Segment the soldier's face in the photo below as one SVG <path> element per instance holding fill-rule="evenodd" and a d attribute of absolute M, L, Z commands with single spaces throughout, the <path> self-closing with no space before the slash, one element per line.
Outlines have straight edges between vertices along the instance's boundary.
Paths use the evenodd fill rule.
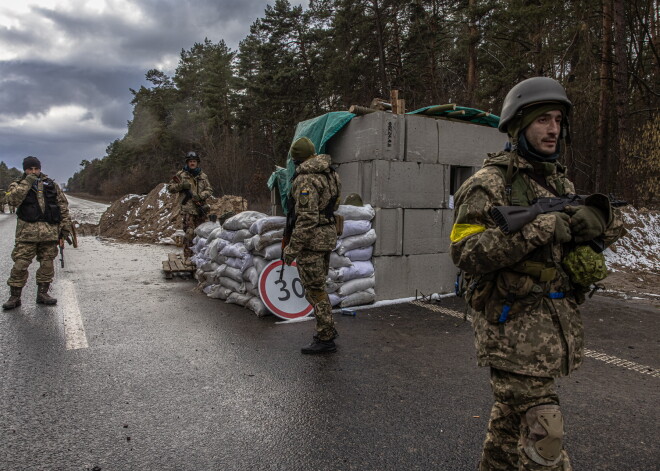
<path fill-rule="evenodd" d="M 24 170 L 27 175 L 37 175 L 37 176 L 41 173 L 41 169 L 37 167 L 31 167 Z"/>
<path fill-rule="evenodd" d="M 556 152 L 557 146 L 561 131 L 562 115 L 561 111 L 556 110 L 545 113 L 537 118 L 526 128 L 524 133 L 528 143 L 532 145 L 537 151 L 545 155 L 551 155 Z"/>
<path fill-rule="evenodd" d="M 198 161 L 196 160 L 189 160 L 185 163 L 187 163 L 187 166 L 191 169 L 193 169 L 197 168 L 198 164 Z"/>

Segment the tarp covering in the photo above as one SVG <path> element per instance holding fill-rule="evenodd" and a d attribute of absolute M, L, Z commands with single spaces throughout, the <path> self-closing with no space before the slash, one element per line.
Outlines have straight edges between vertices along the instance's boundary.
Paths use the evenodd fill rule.
<path fill-rule="evenodd" d="M 446 105 L 435 105 L 429 106 L 407 113 L 408 114 L 421 114 L 431 116 L 444 117 L 497 128 L 500 120 L 499 116 L 495 115 L 476 109 L 467 107 L 463 107 L 452 104 Z"/>

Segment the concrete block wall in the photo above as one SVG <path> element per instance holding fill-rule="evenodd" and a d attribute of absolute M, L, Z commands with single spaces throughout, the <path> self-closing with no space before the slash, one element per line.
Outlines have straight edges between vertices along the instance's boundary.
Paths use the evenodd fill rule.
<path fill-rule="evenodd" d="M 392 299 L 414 296 L 416 291 L 426 294 L 452 291 L 457 271 L 448 254 L 450 233 L 453 222 L 453 210 L 449 208 L 451 182 L 452 167 L 461 168 L 453 175 L 468 175 L 480 167 L 488 152 L 495 152 L 503 148 L 507 138 L 496 129 L 472 124 L 413 115 L 394 115 L 382 111 L 355 118 L 327 143 L 327 152 L 337 166 L 342 183 L 342 194 L 357 193 L 377 210 L 373 224 L 378 236 L 374 251 L 377 300 Z"/>

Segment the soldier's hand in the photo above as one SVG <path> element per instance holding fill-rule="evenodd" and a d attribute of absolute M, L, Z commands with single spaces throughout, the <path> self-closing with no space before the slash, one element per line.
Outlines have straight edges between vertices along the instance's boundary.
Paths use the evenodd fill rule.
<path fill-rule="evenodd" d="M 195 194 L 194 196 L 193 194 L 192 200 L 195 202 L 199 202 L 201 201 L 201 197 L 199 195 Z"/>
<path fill-rule="evenodd" d="M 292 252 L 288 246 L 284 250 L 284 263 L 287 265 L 291 265 L 294 261 L 296 257 L 296 254 Z"/>
<path fill-rule="evenodd" d="M 33 174 L 29 174 L 25 178 L 29 185 L 31 185 L 38 179 L 37 175 Z"/>
<path fill-rule="evenodd" d="M 570 216 L 563 212 L 554 212 L 550 214 L 555 215 L 555 225 L 554 238 L 555 242 L 562 243 L 566 243 L 572 241 L 572 235 L 570 223 Z"/>
<path fill-rule="evenodd" d="M 191 185 L 189 181 L 183 181 L 181 184 L 181 188 L 184 190 L 189 190 L 191 189 Z"/>
<path fill-rule="evenodd" d="M 566 208 L 572 215 L 570 221 L 571 230 L 577 243 L 589 241 L 603 234 L 606 226 L 606 220 L 605 216 L 601 210 L 594 206 L 583 206 Z"/>

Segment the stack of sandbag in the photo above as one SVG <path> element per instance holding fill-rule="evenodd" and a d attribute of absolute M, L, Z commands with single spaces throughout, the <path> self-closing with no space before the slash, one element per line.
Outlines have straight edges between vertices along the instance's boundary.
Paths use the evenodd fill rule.
<path fill-rule="evenodd" d="M 197 268 L 196 276 L 202 287 L 208 285 L 211 276 L 217 268 L 218 264 L 212 260 L 208 253 L 209 244 L 212 240 L 212 235 L 214 231 L 220 228 L 220 223 L 208 221 L 201 224 L 195 229 L 195 236 L 192 242 L 191 249 L 193 253 L 191 260 Z"/>
<path fill-rule="evenodd" d="M 360 206 L 346 205 L 340 205 L 336 213 L 344 218 L 344 226 L 343 233 L 339 237 L 336 249 L 331 253 L 330 262 L 330 268 L 327 283 L 327 289 L 332 306 L 347 307 L 369 304 L 375 302 L 375 279 L 374 266 L 372 260 L 376 234 L 371 222 L 375 215 L 374 209 L 369 205 Z"/>

